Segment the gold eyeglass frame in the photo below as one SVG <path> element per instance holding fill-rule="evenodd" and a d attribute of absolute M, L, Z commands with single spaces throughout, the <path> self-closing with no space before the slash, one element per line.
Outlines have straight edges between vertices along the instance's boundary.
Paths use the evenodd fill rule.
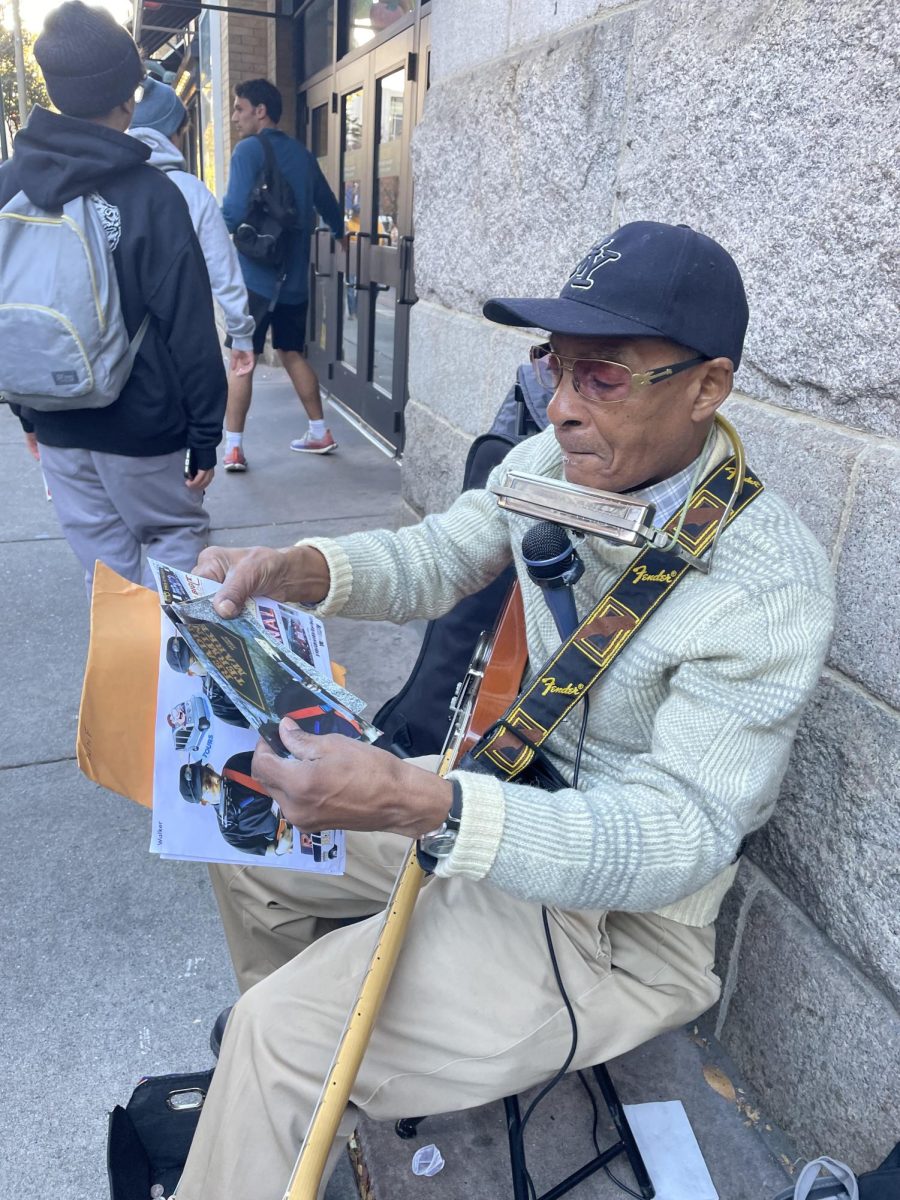
<path fill-rule="evenodd" d="M 577 394 L 589 402 L 604 405 L 613 405 L 623 403 L 628 400 L 633 388 L 653 385 L 691 367 L 710 361 L 706 356 L 699 356 L 679 363 L 671 364 L 641 372 L 632 371 L 627 365 L 600 357 L 584 356 L 568 358 L 554 351 L 550 343 L 546 342 L 530 346 L 529 359 L 538 373 L 537 360 L 553 355 L 559 362 L 563 370 L 568 370 L 572 375 L 573 386 Z M 627 372 L 631 376 L 628 393 L 620 399 L 606 400 L 583 394 L 577 382 L 574 372 L 574 366 L 579 362 L 595 362 L 618 367 Z M 538 358 L 537 352 L 543 352 Z"/>

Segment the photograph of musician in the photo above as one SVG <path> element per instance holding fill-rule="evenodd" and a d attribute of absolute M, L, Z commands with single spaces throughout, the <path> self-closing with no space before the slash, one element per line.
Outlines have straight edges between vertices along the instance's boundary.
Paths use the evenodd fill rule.
<path fill-rule="evenodd" d="M 347 829 L 347 874 L 328 880 L 284 872 L 213 867 L 214 885 L 242 995 L 230 1015 L 214 1077 L 178 1192 L 178 1200 L 281 1200 L 379 928 L 379 917 L 334 929 L 334 920 L 377 913 L 413 837 L 432 854 L 435 866 L 422 891 L 326 1166 L 330 1174 L 361 1110 L 375 1120 L 462 1110 L 545 1083 L 565 1064 L 574 1040 L 572 1023 L 552 968 L 547 934 L 578 1032 L 570 1070 L 606 1061 L 697 1017 L 718 999 L 722 984 L 714 973 L 715 917 L 735 876 L 744 838 L 765 823 L 773 810 L 801 713 L 819 677 L 832 630 L 834 595 L 827 554 L 781 498 L 730 465 L 733 441 L 715 420 L 741 359 L 748 309 L 739 269 L 720 244 L 687 227 L 641 221 L 604 236 L 582 257 L 557 298 L 489 300 L 483 310 L 493 322 L 548 331 L 531 358 L 555 390 L 547 411 L 551 427 L 515 446 L 489 482 L 499 482 L 507 468 L 653 503 L 659 528 L 681 512 L 692 538 L 714 502 L 694 489 L 714 472 L 740 493 L 735 516 L 717 538 L 709 574 L 690 566 L 649 617 L 638 622 L 594 687 L 574 705 L 562 666 L 584 656 L 576 644 L 554 665 L 555 690 L 570 710 L 553 728 L 542 749 L 568 785 L 545 791 L 482 758 L 442 776 L 358 740 L 306 736 L 287 718 L 279 727 L 289 760 L 259 744 L 252 769 L 290 820 L 303 830 Z M 234 616 L 252 593 L 314 606 L 316 615 L 399 622 L 439 616 L 514 563 L 524 599 L 528 657 L 534 670 L 561 650 L 554 616 L 522 562 L 522 542 L 535 520 L 500 508 L 491 490 L 471 490 L 415 526 L 303 542 L 287 550 L 209 548 L 200 556 L 197 573 L 224 582 L 214 602 L 221 616 Z M 590 536 L 578 544 L 585 570 L 572 593 L 580 621 L 595 612 L 620 579 L 654 586 L 677 576 L 682 562 L 671 553 L 667 569 L 629 568 L 639 550 Z M 602 667 L 608 661 L 602 640 L 583 644 Z"/>
<path fill-rule="evenodd" d="M 179 770 L 179 787 L 182 798 L 191 804 L 208 805 L 214 809 L 223 838 L 234 848 L 253 855 L 284 854 L 292 848 L 293 829 L 273 808 L 273 800 L 251 776 L 252 750 L 230 756 L 219 774 L 209 763 L 194 762 L 186 764 Z"/>
<path fill-rule="evenodd" d="M 282 689 L 275 698 L 274 707 L 276 714 L 281 718 L 290 718 L 305 732 L 318 735 L 335 733 L 347 737 L 360 738 L 360 727 L 350 714 L 336 708 L 317 696 L 300 682 L 291 682 Z"/>
<path fill-rule="evenodd" d="M 250 728 L 249 722 L 215 680 L 207 672 L 205 667 L 197 660 L 184 638 L 177 636 L 173 636 L 168 639 L 166 646 L 166 660 L 169 667 L 180 673 L 201 678 L 204 695 L 209 702 L 213 715 L 228 724 L 243 728 Z"/>

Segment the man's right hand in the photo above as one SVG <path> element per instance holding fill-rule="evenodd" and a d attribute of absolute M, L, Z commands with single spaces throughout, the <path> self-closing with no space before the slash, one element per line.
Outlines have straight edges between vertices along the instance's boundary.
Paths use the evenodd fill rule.
<path fill-rule="evenodd" d="M 232 349 L 230 355 L 230 362 L 229 367 L 230 373 L 239 376 L 243 376 L 249 374 L 254 370 L 256 363 L 256 355 L 251 351 Z"/>
<path fill-rule="evenodd" d="M 40 454 L 39 445 L 37 441 L 35 433 L 31 432 L 27 432 L 24 434 L 27 450 L 36 461 L 40 462 Z"/>
<path fill-rule="evenodd" d="M 221 582 L 222 586 L 212 600 L 216 613 L 225 618 L 235 617 L 241 612 L 246 601 L 253 596 L 266 596 L 273 599 L 310 605 L 323 600 L 330 589 L 330 573 L 324 556 L 312 546 L 299 546 L 278 550 L 262 547 L 236 549 L 212 546 L 202 552 L 193 573 Z"/>

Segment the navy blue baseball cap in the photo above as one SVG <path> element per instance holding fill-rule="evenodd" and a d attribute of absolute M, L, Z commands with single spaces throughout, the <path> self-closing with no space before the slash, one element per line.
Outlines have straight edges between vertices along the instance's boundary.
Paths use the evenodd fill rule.
<path fill-rule="evenodd" d="M 740 273 L 733 259 L 716 241 L 685 226 L 643 221 L 630 223 L 598 241 L 578 264 L 557 298 L 499 298 L 486 301 L 482 310 L 488 319 L 501 324 L 543 329 L 560 334 L 601 337 L 663 337 L 709 358 L 726 357 L 738 368 L 748 319 L 748 307 Z"/>
<path fill-rule="evenodd" d="M 191 803 L 200 803 L 202 795 L 203 764 L 199 762 L 193 762 L 182 766 L 179 773 L 179 788 L 182 798 Z"/>

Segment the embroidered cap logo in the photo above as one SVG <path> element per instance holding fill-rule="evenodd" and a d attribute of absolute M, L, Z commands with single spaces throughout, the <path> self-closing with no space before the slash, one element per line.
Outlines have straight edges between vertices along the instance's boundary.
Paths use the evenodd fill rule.
<path fill-rule="evenodd" d="M 615 239 L 609 238 L 604 242 L 592 248 L 573 271 L 569 281 L 571 287 L 586 290 L 592 288 L 594 284 L 594 275 L 602 266 L 621 260 L 621 254 L 617 251 L 609 249 Z"/>

